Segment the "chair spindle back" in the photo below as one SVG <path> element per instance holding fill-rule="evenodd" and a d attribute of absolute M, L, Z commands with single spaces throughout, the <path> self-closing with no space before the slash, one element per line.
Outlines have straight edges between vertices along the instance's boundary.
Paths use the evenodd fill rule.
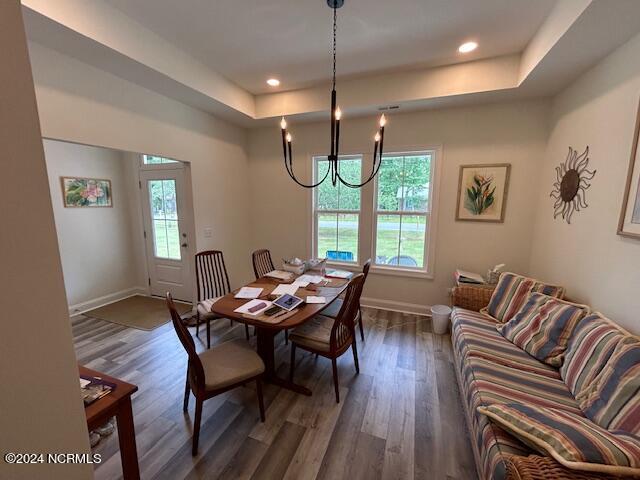
<path fill-rule="evenodd" d="M 200 359 L 197 353 L 193 339 L 187 328 L 184 324 L 176 308 L 171 294 L 167 291 L 166 298 L 166 303 L 170 313 L 175 331 L 188 356 L 189 372 L 195 379 L 197 383 L 202 383 L 202 387 L 204 387 L 204 370 Z"/>
<path fill-rule="evenodd" d="M 330 340 L 331 350 L 335 351 L 351 344 L 355 331 L 354 327 L 359 307 L 360 298 L 363 288 L 365 275 L 361 273 L 354 276 L 351 280 L 346 290 L 345 297 L 340 310 L 336 317 L 332 328 Z"/>
<path fill-rule="evenodd" d="M 275 269 L 271 256 L 270 251 L 266 249 L 260 249 L 252 253 L 252 260 L 254 273 L 257 280 Z"/>
<path fill-rule="evenodd" d="M 195 264 L 198 302 L 207 299 L 215 298 L 223 296 L 229 293 L 231 289 L 222 251 L 217 250 L 201 251 L 195 255 Z"/>

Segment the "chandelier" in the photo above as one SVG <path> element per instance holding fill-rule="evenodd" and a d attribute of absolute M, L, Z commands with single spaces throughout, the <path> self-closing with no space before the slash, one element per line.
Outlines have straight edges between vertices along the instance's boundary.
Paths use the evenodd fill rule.
<path fill-rule="evenodd" d="M 336 44 L 337 22 L 337 9 L 343 6 L 345 0 L 327 0 L 328 6 L 333 9 L 333 65 L 331 99 L 331 118 L 330 129 L 331 133 L 330 152 L 328 156 L 328 167 L 326 172 L 316 183 L 306 184 L 298 180 L 295 175 L 293 169 L 292 136 L 287 129 L 287 122 L 283 116 L 280 124 L 285 167 L 290 177 L 299 185 L 306 188 L 314 188 L 321 184 L 330 176 L 332 184 L 335 187 L 338 181 L 350 188 L 361 188 L 375 178 L 381 165 L 383 152 L 384 132 L 386 120 L 385 115 L 381 115 L 379 122 L 379 128 L 374 137 L 374 149 L 372 169 L 368 178 L 363 182 L 359 184 L 350 183 L 340 175 L 339 162 L 339 148 L 340 124 L 342 113 L 337 105 L 336 84 Z"/>

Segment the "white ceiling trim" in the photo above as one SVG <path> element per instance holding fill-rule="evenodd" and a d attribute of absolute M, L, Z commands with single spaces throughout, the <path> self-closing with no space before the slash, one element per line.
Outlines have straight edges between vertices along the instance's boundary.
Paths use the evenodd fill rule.
<path fill-rule="evenodd" d="M 385 106 L 399 105 L 404 109 L 428 108 L 433 105 L 444 106 L 449 102 L 472 102 L 476 99 L 545 96 L 555 94 L 590 66 L 640 31 L 640 0 L 560 0 L 522 54 L 510 55 L 445 66 L 339 80 L 339 102 L 346 115 L 370 114 Z M 66 54 L 181 102 L 244 126 L 253 126 L 283 115 L 312 119 L 327 112 L 329 85 L 318 85 L 298 90 L 254 95 L 241 88 L 102 1 L 64 0 L 22 0 L 29 39 Z"/>

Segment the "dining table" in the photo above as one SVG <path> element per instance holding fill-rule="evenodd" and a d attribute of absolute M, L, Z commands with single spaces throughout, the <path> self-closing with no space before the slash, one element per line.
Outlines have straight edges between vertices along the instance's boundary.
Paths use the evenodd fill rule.
<path fill-rule="evenodd" d="M 288 330 L 303 324 L 319 314 L 339 297 L 346 289 L 349 283 L 349 279 L 337 278 L 326 278 L 318 284 L 310 284 L 306 287 L 299 287 L 295 295 L 305 300 L 307 296 L 320 296 L 326 299 L 326 303 L 303 303 L 279 323 L 271 323 L 234 311 L 250 300 L 246 299 L 239 299 L 234 297 L 239 289 L 233 291 L 217 300 L 211 307 L 211 311 L 221 317 L 231 319 L 238 322 L 254 326 L 256 330 L 257 352 L 265 364 L 264 381 L 298 393 L 310 396 L 312 392 L 306 387 L 290 381 L 277 375 L 275 367 L 275 336 L 283 330 Z M 246 285 L 248 287 L 263 288 L 259 298 L 265 300 L 272 298 L 271 293 L 279 284 L 292 284 L 298 276 L 294 274 L 287 280 L 281 280 L 270 277 L 261 277 Z"/>

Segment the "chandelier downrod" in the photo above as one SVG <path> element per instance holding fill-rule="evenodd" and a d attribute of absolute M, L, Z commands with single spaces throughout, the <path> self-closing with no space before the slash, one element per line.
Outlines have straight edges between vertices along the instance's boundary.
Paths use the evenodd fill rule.
<path fill-rule="evenodd" d="M 339 171 L 339 150 L 340 124 L 342 113 L 337 103 L 336 80 L 337 9 L 343 6 L 345 0 L 327 0 L 327 4 L 333 11 L 333 66 L 332 77 L 330 135 L 330 152 L 328 156 L 328 169 L 318 182 L 313 184 L 305 184 L 297 179 L 293 170 L 292 135 L 287 129 L 287 122 L 283 116 L 280 125 L 281 129 L 284 163 L 288 174 L 297 184 L 305 188 L 314 188 L 323 183 L 330 173 L 332 185 L 336 186 L 338 181 L 350 188 L 361 188 L 375 178 L 381 166 L 383 154 L 384 134 L 386 119 L 383 113 L 379 121 L 379 128 L 374 137 L 374 149 L 372 170 L 368 178 L 360 184 L 353 184 L 342 178 Z"/>

